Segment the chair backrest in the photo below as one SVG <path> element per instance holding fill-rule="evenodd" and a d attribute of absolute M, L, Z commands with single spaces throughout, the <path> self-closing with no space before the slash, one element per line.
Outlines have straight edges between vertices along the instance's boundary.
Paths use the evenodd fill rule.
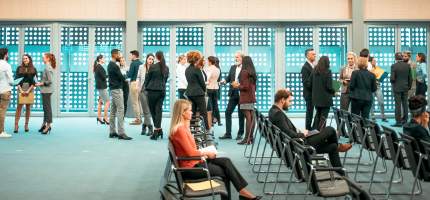
<path fill-rule="evenodd" d="M 406 156 L 405 154 L 400 147 L 400 140 L 396 131 L 392 129 L 382 125 L 384 136 L 386 144 L 385 144 L 389 151 L 391 160 L 392 160 L 394 165 L 395 161 L 395 157 L 398 150 L 400 150 L 400 153 L 398 159 L 396 163 L 396 167 L 407 169 L 409 168 L 409 163 L 406 163 Z"/>
<path fill-rule="evenodd" d="M 293 141 L 292 144 L 294 148 L 294 152 L 296 157 L 300 162 L 299 161 L 299 166 L 300 172 L 303 176 L 303 178 L 306 182 L 310 182 L 309 189 L 312 193 L 312 194 L 316 194 L 320 192 L 319 191 L 315 174 L 313 171 L 313 168 L 311 158 L 315 151 L 312 147 L 304 145 L 301 144 L 296 141 Z"/>
<path fill-rule="evenodd" d="M 421 180 L 424 180 L 429 181 L 430 179 L 430 174 L 428 162 L 428 159 L 424 159 L 424 155 L 428 155 L 427 152 L 422 152 L 419 143 L 416 139 L 409 135 L 405 134 L 401 134 L 402 139 L 406 153 L 408 161 L 410 165 L 410 168 L 415 177 L 416 177 Z M 421 163 L 420 164 L 419 160 L 422 159 Z"/>
<path fill-rule="evenodd" d="M 383 142 L 381 139 L 382 131 L 379 125 L 375 122 L 371 120 L 367 119 L 365 119 L 365 121 L 370 138 L 372 141 L 373 148 L 377 151 L 376 152 L 377 156 L 381 157 L 385 159 L 392 159 L 389 157 L 389 152 L 387 153 L 386 149 L 387 149 Z M 376 150 L 381 144 L 381 149 Z"/>
<path fill-rule="evenodd" d="M 345 130 L 345 136 L 348 137 L 351 142 L 354 142 L 355 139 L 352 133 L 351 113 L 347 111 L 343 110 L 341 110 L 343 122 L 344 122 Z"/>
<path fill-rule="evenodd" d="M 183 181 L 182 174 L 175 169 L 180 167 L 179 166 L 179 165 L 175 151 L 172 143 L 169 140 L 168 144 L 169 158 L 172 165 L 172 170 L 175 176 L 176 183 L 177 185 L 178 190 L 182 195 L 184 192 Z"/>

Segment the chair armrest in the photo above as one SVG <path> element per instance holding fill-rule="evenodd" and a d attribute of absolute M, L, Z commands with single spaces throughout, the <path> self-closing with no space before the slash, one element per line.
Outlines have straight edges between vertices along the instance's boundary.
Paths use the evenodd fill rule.
<path fill-rule="evenodd" d="M 192 171 L 197 172 L 201 171 L 205 172 L 208 172 L 208 169 L 207 168 L 199 167 L 195 167 L 191 168 L 175 168 L 173 169 L 179 172 L 190 172 Z"/>
<path fill-rule="evenodd" d="M 177 157 L 176 159 L 179 161 L 191 161 L 195 160 L 200 161 L 200 160 L 205 161 L 205 158 L 200 156 L 191 156 L 189 157 Z"/>

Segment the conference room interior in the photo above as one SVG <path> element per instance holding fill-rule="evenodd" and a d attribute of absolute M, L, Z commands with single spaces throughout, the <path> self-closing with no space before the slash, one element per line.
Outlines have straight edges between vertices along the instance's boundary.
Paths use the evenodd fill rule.
<path fill-rule="evenodd" d="M 395 52 L 410 51 L 414 60 L 418 53 L 429 54 L 430 25 L 429 2 L 425 0 L 327 0 L 323 1 L 271 0 L 264 1 L 254 0 L 186 0 L 182 1 L 114 0 L 75 1 L 61 0 L 54 1 L 36 0 L 2 1 L 0 11 L 0 48 L 8 48 L 8 62 L 15 74 L 24 54 L 30 55 L 40 78 L 44 70 L 43 55 L 48 51 L 57 58 L 57 67 L 54 71 L 55 87 L 51 97 L 53 120 L 51 133 L 44 135 L 37 131 L 43 121 L 43 107 L 40 89 L 34 89 L 35 100 L 32 106 L 28 132 L 24 131 L 24 109 L 20 120 L 18 133 L 14 133 L 15 112 L 18 105 L 18 87 L 12 87 L 10 102 L 6 112 L 5 131 L 13 137 L 0 139 L 0 199 L 162 199 L 166 182 L 176 186 L 174 171 L 169 156 L 169 130 L 175 102 L 179 99 L 176 69 L 178 56 L 197 49 L 204 57 L 215 56 L 219 58 L 222 79 L 227 77 L 231 66 L 235 64 L 235 53 L 240 52 L 252 58 L 257 75 L 255 113 L 254 143 L 250 145 L 238 145 L 235 139 L 239 126 L 236 108 L 233 115 L 232 132 L 233 140 L 218 140 L 226 132 L 225 114 L 229 98 L 229 85 L 221 85 L 218 102 L 222 125 L 214 124 L 211 131 L 219 156 L 230 158 L 249 184 L 247 188 L 264 199 L 322 199 L 316 194 L 306 193 L 307 181 L 290 181 L 291 167 L 283 164 L 282 158 L 260 128 L 268 124 L 258 116 L 266 117 L 273 104 L 276 91 L 286 88 L 294 94 L 293 103 L 286 113 L 297 128 L 304 129 L 305 123 L 306 102 L 302 95 L 303 89 L 301 70 L 306 61 L 305 50 L 313 48 L 318 58 L 328 55 L 334 80 L 338 80 L 341 68 L 346 65 L 348 52 L 358 53 L 365 47 L 383 70 L 388 73 L 395 62 Z M 144 63 L 146 55 L 160 51 L 164 53 L 169 72 L 162 109 L 164 138 L 153 141 L 141 134 L 141 126 L 129 125 L 135 119 L 130 97 L 124 121 L 125 132 L 134 140 L 128 141 L 109 138 L 109 126 L 96 122 L 99 93 L 95 86 L 93 66 L 96 57 L 102 54 L 109 63 L 112 49 L 119 49 L 126 59 L 126 65 L 130 65 L 129 51 L 136 50 L 140 52 L 140 60 Z M 410 169 L 396 170 L 391 159 L 378 158 L 377 145 L 368 151 L 363 143 L 341 135 L 340 143 L 352 143 L 352 150 L 340 154 L 349 178 L 376 199 L 386 198 L 391 184 L 391 199 L 409 199 L 415 177 Z M 389 76 L 381 85 L 387 122 L 382 121 L 379 106 L 374 102 L 373 107 L 376 117 L 370 120 L 380 127 L 387 127 L 394 131 L 401 140 L 402 128 L 390 126 L 395 122 L 394 116 L 395 104 Z M 339 120 L 340 95 L 335 95 L 326 125 L 335 128 L 340 136 Z M 414 199 L 426 199 L 430 185 L 427 180 L 421 181 L 422 193 L 414 195 Z M 396 180 L 400 175 L 401 181 L 389 184 L 392 171 Z M 372 172 L 376 172 L 375 183 L 370 184 Z M 238 194 L 232 186 L 232 200 L 237 198 Z M 275 190 L 282 194 L 270 194 Z M 317 156 L 328 157 L 324 154 Z"/>

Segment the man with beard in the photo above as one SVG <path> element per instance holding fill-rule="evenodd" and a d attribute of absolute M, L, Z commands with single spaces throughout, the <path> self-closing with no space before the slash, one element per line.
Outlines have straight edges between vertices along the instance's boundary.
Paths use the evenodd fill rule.
<path fill-rule="evenodd" d="M 341 161 L 339 156 L 339 152 L 345 152 L 349 150 L 352 146 L 351 144 L 339 144 L 335 129 L 332 127 L 325 127 L 319 132 L 315 130 L 311 131 L 306 130 L 302 131 L 298 130 L 291 121 L 286 114 L 288 108 L 292 105 L 293 93 L 286 89 L 281 89 L 276 92 L 275 97 L 275 102 L 269 111 L 269 120 L 283 132 L 292 138 L 302 138 L 307 145 L 311 145 L 316 149 L 317 153 L 328 153 L 330 161 L 333 167 L 342 167 Z"/>

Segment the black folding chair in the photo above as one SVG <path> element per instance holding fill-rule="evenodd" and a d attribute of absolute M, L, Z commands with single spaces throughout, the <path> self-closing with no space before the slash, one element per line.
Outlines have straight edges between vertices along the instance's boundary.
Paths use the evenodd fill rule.
<path fill-rule="evenodd" d="M 190 198 L 212 197 L 212 199 L 215 199 L 215 196 L 220 195 L 222 199 L 230 199 L 229 184 L 226 185 L 220 178 L 216 177 L 211 177 L 205 161 L 202 157 L 177 157 L 174 150 L 173 145 L 169 142 L 168 146 L 169 154 L 169 158 L 172 165 L 172 171 L 175 177 L 176 183 L 176 187 L 174 184 L 168 183 L 164 186 L 166 190 L 179 196 L 179 199 Z M 179 167 L 178 161 L 183 161 L 185 160 L 195 160 L 204 161 L 206 167 L 183 168 Z M 191 183 L 196 183 L 203 182 L 205 181 L 209 181 L 211 188 L 206 190 L 194 191 L 186 184 Z M 206 175 L 206 178 L 202 179 L 187 179 L 183 177 L 183 173 L 187 172 L 196 172 L 201 173 Z M 212 181 L 216 181 L 220 186 L 216 187 L 212 187 Z"/>

